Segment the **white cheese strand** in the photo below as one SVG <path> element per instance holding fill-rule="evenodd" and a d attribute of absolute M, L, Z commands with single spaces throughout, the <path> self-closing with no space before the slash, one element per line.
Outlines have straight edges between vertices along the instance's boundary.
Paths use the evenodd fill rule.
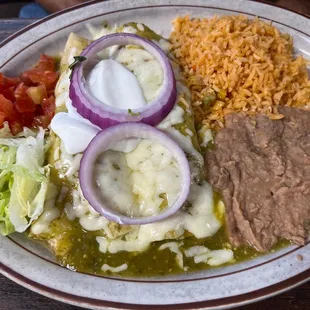
<path fill-rule="evenodd" d="M 124 271 L 128 269 L 128 265 L 127 264 L 123 264 L 119 266 L 115 267 L 112 267 L 106 264 L 104 264 L 101 269 L 105 272 L 108 271 L 110 271 L 114 273 L 118 273 Z"/>
<path fill-rule="evenodd" d="M 166 243 L 160 246 L 159 249 L 160 251 L 168 248 L 172 252 L 176 254 L 176 261 L 179 267 L 182 269 L 184 268 L 183 255 L 179 249 L 179 244 L 176 242 L 168 242 L 170 243 Z"/>

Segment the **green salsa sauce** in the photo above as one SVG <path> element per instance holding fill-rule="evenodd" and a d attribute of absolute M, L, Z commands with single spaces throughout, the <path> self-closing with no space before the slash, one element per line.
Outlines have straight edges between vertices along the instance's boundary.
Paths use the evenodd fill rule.
<path fill-rule="evenodd" d="M 184 270 L 179 267 L 176 261 L 176 255 L 168 248 L 163 250 L 159 250 L 160 246 L 165 243 L 175 241 L 183 241 L 179 249 L 183 251 L 194 246 L 204 246 L 211 250 L 223 249 L 224 248 L 233 250 L 234 255 L 234 260 L 229 263 L 230 264 L 252 259 L 262 254 L 251 247 L 233 247 L 228 240 L 225 223 L 214 236 L 202 239 L 197 239 L 189 233 L 185 233 L 183 237 L 177 240 L 166 240 L 152 243 L 146 251 L 142 252 L 131 252 L 121 251 L 115 254 L 109 253 L 103 253 L 99 251 L 99 245 L 96 240 L 96 237 L 104 235 L 102 231 L 96 231 L 92 232 L 84 230 L 77 220 L 70 221 L 63 210 L 61 217 L 53 221 L 50 226 L 48 232 L 40 235 L 30 235 L 31 238 L 38 239 L 49 244 L 61 265 L 75 271 L 98 275 L 112 275 L 110 271 L 103 272 L 101 268 L 105 264 L 112 267 L 116 267 L 126 263 L 128 266 L 127 270 L 117 273 L 119 276 L 136 277 L 140 277 L 172 275 L 184 273 Z M 206 263 L 195 263 L 193 258 L 188 258 L 184 256 L 184 266 L 188 267 L 186 272 L 193 272 L 213 268 Z M 289 244 L 287 240 L 282 240 L 270 251 L 272 252 Z"/>

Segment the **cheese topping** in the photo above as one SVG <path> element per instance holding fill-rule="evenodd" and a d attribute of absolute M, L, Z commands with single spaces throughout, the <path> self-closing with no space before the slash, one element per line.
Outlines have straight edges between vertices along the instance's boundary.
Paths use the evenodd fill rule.
<path fill-rule="evenodd" d="M 134 47 L 127 47 L 120 50 L 115 58 L 115 60 L 124 65 L 129 70 L 134 73 L 143 91 L 144 96 L 149 103 L 156 98 L 161 88 L 163 81 L 163 70 L 160 64 L 154 56 L 148 52 L 140 48 Z"/>
<path fill-rule="evenodd" d="M 55 205 L 58 195 L 58 191 L 56 187 L 53 183 L 49 183 L 47 191 L 46 198 L 44 205 L 44 210 L 45 210 L 39 218 L 31 227 L 31 232 L 34 234 L 40 234 L 46 231 L 47 231 L 48 228 L 51 222 L 60 216 L 60 211 Z"/>
<path fill-rule="evenodd" d="M 117 240 L 110 240 L 104 237 L 97 237 L 97 243 L 104 248 L 106 252 L 115 253 L 122 251 L 132 251 L 132 252 L 145 250 L 152 242 L 180 238 L 186 230 L 191 233 L 197 238 L 204 238 L 212 236 L 217 232 L 221 225 L 213 213 L 213 195 L 211 186 L 205 182 L 200 186 L 192 183 L 191 192 L 188 202 L 193 206 L 185 210 L 180 211 L 169 218 L 159 222 L 138 226 L 132 231 L 125 235 L 125 240 L 121 239 Z"/>
<path fill-rule="evenodd" d="M 193 257 L 195 263 L 201 263 L 203 262 L 208 264 L 211 266 L 216 266 L 224 264 L 229 262 L 233 260 L 233 254 L 232 250 L 229 249 L 215 250 L 212 251 L 207 248 L 203 246 L 195 246 L 186 250 L 184 253 L 186 257 Z"/>
<path fill-rule="evenodd" d="M 183 123 L 184 119 L 183 118 L 184 114 L 184 110 L 177 104 L 176 104 L 169 114 L 157 125 L 157 128 L 162 130 L 173 127 L 175 125 Z"/>
<path fill-rule="evenodd" d="M 218 266 L 229 262 L 234 259 L 233 258 L 233 251 L 231 250 L 216 250 L 206 253 L 194 256 L 194 260 L 195 264 L 203 262 L 208 264 L 211 266 Z"/>
<path fill-rule="evenodd" d="M 207 147 L 209 143 L 209 142 L 213 141 L 213 137 L 212 132 L 211 130 L 205 127 L 202 127 L 198 132 L 199 138 L 200 136 L 201 144 L 199 144 L 203 147 Z"/>
<path fill-rule="evenodd" d="M 176 254 L 176 261 L 180 268 L 184 269 L 183 255 L 179 249 L 179 244 L 176 242 L 169 242 L 164 244 L 159 247 L 159 250 L 170 249 L 171 251 L 172 252 Z"/>
<path fill-rule="evenodd" d="M 119 212 L 128 216 L 149 216 L 160 213 L 160 211 L 172 205 L 177 200 L 182 185 L 178 166 L 170 151 L 158 143 L 144 138 L 133 151 L 128 153 L 109 151 L 103 153 L 99 158 L 95 166 L 95 181 L 97 185 L 97 192 L 103 203 Z"/>
<path fill-rule="evenodd" d="M 116 273 L 121 272 L 127 270 L 128 266 L 127 264 L 123 264 L 117 267 L 112 267 L 106 264 L 105 263 L 102 267 L 102 270 L 106 272 L 106 271 L 110 271 L 114 273 Z"/>

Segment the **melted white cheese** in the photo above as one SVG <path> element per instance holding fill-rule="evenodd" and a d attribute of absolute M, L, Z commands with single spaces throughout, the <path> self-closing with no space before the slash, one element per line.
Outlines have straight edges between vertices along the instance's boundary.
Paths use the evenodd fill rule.
<path fill-rule="evenodd" d="M 92 231 L 105 230 L 109 223 L 109 221 L 103 217 L 97 216 L 91 215 L 93 214 L 89 214 L 82 217 L 81 216 L 80 222 L 81 226 L 88 230 L 88 231 Z"/>
<path fill-rule="evenodd" d="M 208 264 L 211 266 L 218 266 L 229 262 L 232 261 L 234 256 L 232 251 L 228 249 L 214 250 L 212 251 L 207 248 L 203 246 L 196 246 L 186 249 L 184 253 L 186 257 L 193 257 L 196 264 L 199 263 L 203 262 Z"/>
<path fill-rule="evenodd" d="M 158 42 L 153 40 L 154 43 L 158 45 L 159 45 L 160 48 L 167 54 L 169 53 L 172 47 L 171 43 L 168 40 L 164 39 L 161 38 Z"/>
<path fill-rule="evenodd" d="M 88 90 L 97 100 L 106 105 L 121 109 L 136 109 L 142 107 L 146 104 L 142 90 L 136 76 L 120 63 L 112 59 L 103 59 L 90 71 L 86 81 Z"/>
<path fill-rule="evenodd" d="M 127 264 L 123 264 L 117 267 L 112 267 L 106 264 L 104 264 L 101 269 L 105 272 L 108 271 L 112 271 L 110 272 L 116 273 L 121 272 L 127 270 L 128 266 Z"/>
<path fill-rule="evenodd" d="M 53 209 L 46 210 L 35 223 L 35 224 L 32 225 L 31 230 L 32 233 L 37 235 L 43 233 L 48 230 L 48 228 L 52 221 L 53 221 L 60 216 L 60 210 L 57 208 L 51 208 Z"/>
<path fill-rule="evenodd" d="M 66 105 L 66 102 L 69 97 L 69 96 L 70 76 L 71 72 L 69 69 L 62 74 L 61 75 L 56 86 L 55 91 L 56 100 L 55 101 L 56 107 L 60 107 Z"/>
<path fill-rule="evenodd" d="M 112 27 L 100 27 L 100 28 L 95 26 L 91 24 L 86 24 L 86 26 L 91 35 L 94 41 L 102 37 L 103 36 L 110 34 L 116 33 L 117 31 L 118 26 L 116 24 Z"/>
<path fill-rule="evenodd" d="M 194 135 L 192 131 L 188 128 L 186 128 L 185 131 L 188 136 L 192 137 Z"/>
<path fill-rule="evenodd" d="M 55 205 L 58 196 L 58 192 L 57 188 L 53 183 L 49 183 L 47 191 L 46 198 L 44 205 L 44 210 L 45 210 L 35 223 L 31 226 L 31 232 L 34 234 L 40 234 L 46 232 L 51 222 L 60 216 L 60 211 Z"/>
<path fill-rule="evenodd" d="M 151 243 L 157 241 L 173 239 L 177 239 L 183 235 L 186 230 L 191 233 L 197 238 L 204 238 L 212 236 L 217 232 L 221 225 L 213 213 L 213 194 L 211 186 L 205 182 L 200 186 L 196 184 L 192 184 L 191 189 L 191 193 L 189 200 L 192 206 L 187 210 L 182 210 L 175 214 L 169 218 L 159 222 L 138 226 L 136 230 L 125 235 L 125 240 L 118 239 L 116 240 L 110 240 L 98 238 L 96 239 L 100 246 L 103 241 L 106 252 L 116 253 L 120 251 L 141 251 L 146 250 Z"/>
<path fill-rule="evenodd" d="M 163 70 L 160 64 L 154 56 L 148 52 L 140 48 L 133 47 L 131 48 L 127 47 L 120 50 L 115 58 L 115 60 L 127 67 L 136 76 L 143 91 L 144 96 L 148 102 L 154 100 L 157 96 L 161 88 L 163 81 Z"/>
<path fill-rule="evenodd" d="M 137 27 L 139 31 L 144 31 L 144 27 L 143 24 L 139 23 L 138 22 Z"/>
<path fill-rule="evenodd" d="M 194 262 L 197 264 L 203 262 L 208 264 L 211 266 L 218 266 L 229 262 L 234 259 L 233 258 L 233 254 L 232 250 L 225 249 L 221 250 L 214 250 L 207 253 L 205 253 L 194 256 Z"/>
<path fill-rule="evenodd" d="M 67 178 L 69 182 L 75 183 L 77 182 L 78 172 L 78 171 L 80 167 L 80 163 L 82 156 L 82 154 L 78 154 L 74 155 L 70 154 L 67 152 L 64 144 L 61 140 L 60 145 L 60 146 L 56 148 L 55 152 L 57 153 L 57 156 L 54 155 L 54 158 L 59 156 L 58 160 L 55 161 L 54 165 L 57 170 L 58 170 L 60 179 L 61 178 Z"/>
<path fill-rule="evenodd" d="M 199 144 L 203 147 L 207 147 L 209 143 L 209 142 L 213 141 L 213 137 L 211 129 L 205 128 L 207 127 L 202 127 L 198 132 L 199 138 L 200 136 L 201 144 Z"/>
<path fill-rule="evenodd" d="M 139 208 L 135 205 L 134 196 L 132 192 L 132 187 L 131 172 L 126 160 L 125 153 L 110 151 L 106 151 L 101 155 L 96 164 L 94 170 L 95 174 L 94 177 L 97 187 L 97 192 L 103 203 L 123 214 L 126 214 L 130 216 L 139 216 Z"/>
<path fill-rule="evenodd" d="M 117 253 L 121 251 L 132 252 L 141 252 L 147 250 L 150 244 L 148 241 L 135 240 L 128 240 L 116 239 L 111 241 L 106 239 L 102 237 L 97 237 L 96 239 L 99 244 L 99 250 L 104 249 L 104 253 L 108 252 L 111 253 Z"/>
<path fill-rule="evenodd" d="M 144 138 L 132 152 L 126 153 L 110 151 L 104 152 L 100 157 L 95 167 L 95 178 L 98 189 L 97 191 L 105 204 L 111 207 L 121 213 L 130 216 L 151 216 L 160 212 L 160 207 L 165 199 L 164 194 L 170 207 L 178 198 L 181 187 L 181 181 L 179 168 L 170 151 L 158 143 Z"/>
<path fill-rule="evenodd" d="M 178 124 L 180 124 L 184 122 L 184 110 L 177 104 L 175 104 L 175 105 L 171 111 L 157 126 L 157 128 L 162 130 L 173 127 L 174 126 Z"/>
<path fill-rule="evenodd" d="M 136 34 L 137 32 L 136 28 L 135 28 L 131 26 L 125 26 L 127 27 L 123 27 L 122 32 L 127 33 L 129 33 Z"/>
<path fill-rule="evenodd" d="M 209 252 L 211 251 L 207 248 L 203 246 L 194 246 L 186 250 L 185 251 L 184 253 L 186 257 L 195 257 L 193 256 L 204 254 Z"/>
<path fill-rule="evenodd" d="M 192 156 L 196 159 L 200 166 L 202 168 L 204 164 L 204 160 L 202 156 L 196 149 L 193 145 L 190 136 L 185 136 L 180 132 L 176 129 L 172 127 L 167 127 L 169 128 L 161 129 L 180 146 L 184 152 Z"/>
<path fill-rule="evenodd" d="M 109 239 L 114 239 L 125 234 L 130 231 L 130 227 L 123 225 L 121 226 L 109 221 L 105 218 L 96 212 L 89 204 L 82 194 L 80 186 L 78 186 L 78 189 L 72 191 L 72 203 L 66 203 L 65 207 L 65 211 L 69 220 L 78 219 L 80 224 L 85 230 L 90 231 L 102 230 Z M 76 180 L 77 183 L 77 177 Z"/>
<path fill-rule="evenodd" d="M 160 251 L 168 248 L 172 252 L 176 254 L 176 261 L 179 267 L 183 269 L 184 268 L 183 255 L 179 249 L 179 244 L 176 242 L 170 242 L 168 243 L 162 244 L 159 248 Z"/>
<path fill-rule="evenodd" d="M 59 195 L 57 199 L 57 202 L 63 202 L 65 198 L 69 191 L 69 188 L 65 186 L 63 186 L 60 191 Z"/>
<path fill-rule="evenodd" d="M 120 141 L 115 142 L 111 147 L 110 150 L 126 153 L 129 153 L 135 150 L 139 144 L 141 140 L 142 139 L 134 138 L 128 138 Z"/>

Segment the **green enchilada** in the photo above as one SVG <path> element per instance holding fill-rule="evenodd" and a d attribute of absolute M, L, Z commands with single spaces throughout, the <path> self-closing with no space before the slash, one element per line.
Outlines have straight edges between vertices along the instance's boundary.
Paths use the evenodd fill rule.
<path fill-rule="evenodd" d="M 190 164 L 192 179 L 190 194 L 182 208 L 173 216 L 161 222 L 142 225 L 121 225 L 108 220 L 94 211 L 82 195 L 78 177 L 79 165 L 82 154 L 68 154 L 63 142 L 55 133 L 51 133 L 51 146 L 49 150 L 48 163 L 52 165 L 51 178 L 54 184 L 48 201 L 52 207 L 41 216 L 30 230 L 30 237 L 44 241 L 49 245 L 62 265 L 79 271 L 102 274 L 111 272 L 127 275 L 152 275 L 174 273 L 199 269 L 227 263 L 233 261 L 233 253 L 229 246 L 222 243 L 223 233 L 223 205 L 221 201 L 213 197 L 212 189 L 204 180 L 204 164 L 194 124 L 189 91 L 185 85 L 177 63 L 170 51 L 169 42 L 142 24 L 130 23 L 120 27 L 110 28 L 106 26 L 101 29 L 90 28 L 93 38 L 97 39 L 104 34 L 123 31 L 134 33 L 151 40 L 162 46 L 170 59 L 175 74 L 177 89 L 177 99 L 174 107 L 168 115 L 156 126 L 177 142 L 184 151 Z M 147 52 L 136 46 L 122 46 L 100 53 L 103 59 L 114 53 L 114 59 L 135 74 L 143 90 L 145 98 L 149 102 L 155 97 L 163 79 L 159 63 Z M 79 56 L 83 49 L 89 44 L 88 40 L 71 33 L 61 60 L 61 76 L 55 91 L 57 111 L 61 112 L 69 110 L 66 105 L 69 97 L 70 70 L 67 65 L 73 62 L 73 56 Z M 133 160 L 139 156 L 137 151 L 133 150 L 131 156 Z M 164 205 L 167 201 L 162 195 Z M 117 152 L 112 156 L 118 156 Z"/>

